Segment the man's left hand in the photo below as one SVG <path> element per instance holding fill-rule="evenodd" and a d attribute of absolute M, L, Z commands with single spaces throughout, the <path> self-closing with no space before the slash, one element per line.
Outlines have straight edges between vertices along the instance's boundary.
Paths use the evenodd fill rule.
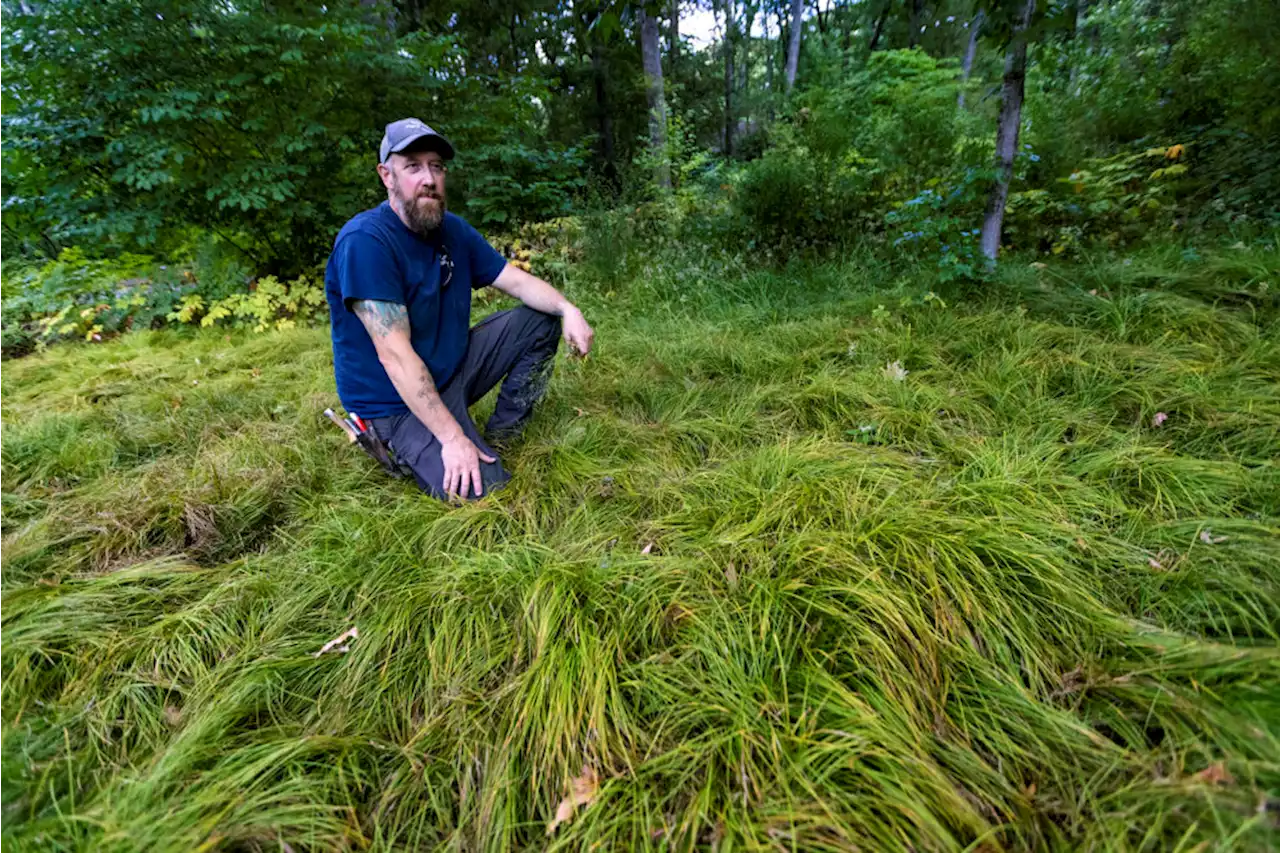
<path fill-rule="evenodd" d="M 575 354 L 584 358 L 590 351 L 594 336 L 594 331 L 586 321 L 580 310 L 575 306 L 570 305 L 564 309 L 562 317 L 562 336 L 570 348 L 571 354 Z"/>

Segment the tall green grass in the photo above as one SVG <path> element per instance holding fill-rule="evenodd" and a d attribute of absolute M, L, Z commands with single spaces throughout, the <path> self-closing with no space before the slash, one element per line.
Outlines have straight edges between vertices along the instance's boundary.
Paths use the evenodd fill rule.
<path fill-rule="evenodd" d="M 3 842 L 17 850 L 701 849 L 872 850 L 1268 850 L 1280 843 L 1280 364 L 1274 253 L 1188 262 L 1157 258 L 1011 270 L 996 285 L 926 299 L 930 281 L 851 262 L 766 271 L 705 258 L 647 265 L 628 283 L 566 283 L 598 326 L 598 352 L 586 363 L 560 362 L 550 399 L 508 461 L 516 476 L 508 490 L 466 507 L 446 507 L 383 475 L 317 415 L 334 400 L 326 332 L 134 334 L 103 346 L 67 346 L 5 365 L 3 392 Z M 585 765 L 599 780 L 594 799 L 548 837 L 545 828 Z M 312 656 L 326 641 L 355 626 L 350 653 Z"/>

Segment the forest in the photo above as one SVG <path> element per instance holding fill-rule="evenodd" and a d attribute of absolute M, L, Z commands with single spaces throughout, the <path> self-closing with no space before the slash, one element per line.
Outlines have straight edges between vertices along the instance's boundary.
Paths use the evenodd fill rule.
<path fill-rule="evenodd" d="M 1272 0 L 150 0 L 0 0 L 1 366 L 0 432 L 0 838 L 6 849 L 59 851 L 736 850 L 1274 850 L 1280 843 L 1280 9 Z M 515 479 L 481 501 L 449 506 L 385 475 L 320 414 L 337 403 L 323 270 L 342 224 L 388 197 L 375 171 L 384 125 L 414 115 L 452 140 L 448 203 L 508 259 L 571 297 L 597 330 L 589 359 L 558 358 L 548 397 L 505 460 Z M 475 321 L 510 303 L 489 287 L 473 295 Z"/>

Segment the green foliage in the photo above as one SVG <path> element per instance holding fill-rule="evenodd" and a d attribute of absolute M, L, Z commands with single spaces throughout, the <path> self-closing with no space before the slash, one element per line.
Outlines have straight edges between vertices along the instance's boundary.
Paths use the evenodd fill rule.
<path fill-rule="evenodd" d="M 866 163 L 853 152 L 838 161 L 818 157 L 802 146 L 779 145 L 745 167 L 734 189 L 734 208 L 748 225 L 743 235 L 749 246 L 793 247 L 811 244 L 839 242 L 860 232 L 868 218 L 868 199 L 871 180 L 865 169 Z"/>
<path fill-rule="evenodd" d="M 6 264 L 3 279 L 3 351 L 6 356 L 20 355 L 48 342 L 61 339 L 98 340 L 131 328 L 149 328 L 158 315 L 162 317 L 186 285 L 180 270 L 161 265 L 151 257 L 126 253 L 114 259 L 90 260 L 77 247 L 63 250 L 57 258 L 41 265 Z"/>
<path fill-rule="evenodd" d="M 766 245 L 830 244 L 846 241 L 880 222 L 898 198 L 938 184 L 940 175 L 948 174 L 957 158 L 963 119 L 956 111 L 955 70 L 919 51 L 882 51 L 872 55 L 863 69 L 825 87 L 806 91 L 790 125 L 776 132 L 773 147 L 745 167 L 734 197 L 735 208 L 749 225 L 752 238 Z"/>
<path fill-rule="evenodd" d="M 473 154 L 466 154 L 462 163 L 466 175 L 463 190 L 466 210 L 474 224 L 508 228 L 518 223 L 536 222 L 567 215 L 572 211 L 574 199 L 586 188 L 585 153 L 581 148 L 530 147 L 517 144 L 501 144 L 481 148 Z"/>
<path fill-rule="evenodd" d="M 125 254 L 114 260 L 89 259 L 79 249 L 64 249 L 56 259 L 42 265 L 6 265 L 3 280 L 3 356 L 21 356 L 58 339 L 99 342 L 124 332 L 187 324 L 244 326 L 260 331 L 288 328 L 299 322 L 311 325 L 328 317 L 322 283 L 305 276 L 283 284 L 274 277 L 239 279 L 244 268 L 217 257 L 214 251 L 205 246 L 192 264 L 159 264 L 149 256 Z"/>
<path fill-rule="evenodd" d="M 885 219 L 894 238 L 892 244 L 905 258 L 935 264 L 940 282 L 981 279 L 989 269 L 979 250 L 980 230 L 973 225 L 991 178 L 988 170 L 970 169 L 953 184 L 941 184 L 925 189 L 886 214 Z"/>
<path fill-rule="evenodd" d="M 1010 194 L 1006 228 L 1011 240 L 1026 247 L 1057 254 L 1078 251 L 1086 245 L 1126 246 L 1177 225 L 1179 217 L 1178 196 L 1193 180 L 1192 166 L 1186 161 L 1193 159 L 1186 146 L 1179 144 L 1105 158 L 1090 159 L 1051 188 L 1026 190 Z"/>
<path fill-rule="evenodd" d="M 819 89 L 810 89 L 803 95 L 795 121 L 801 143 L 817 157 L 827 161 L 839 161 L 856 151 L 872 165 L 879 189 L 892 194 L 911 192 L 948 169 L 953 161 L 953 151 L 967 117 L 956 110 L 956 72 L 951 63 L 936 59 L 918 50 L 873 52 L 863 68 Z"/>
<path fill-rule="evenodd" d="M 248 293 L 237 294 L 207 302 L 200 293 L 187 294 L 174 312 L 167 315 L 167 320 L 180 324 L 190 324 L 198 321 L 202 328 L 221 324 L 239 328 L 251 328 L 256 332 L 292 328 L 300 321 L 308 325 L 328 318 L 324 283 L 301 277 L 285 284 L 269 276 L 255 282 Z"/>
<path fill-rule="evenodd" d="M 8 14 L 4 34 L 5 228 L 31 249 L 80 244 L 101 252 L 147 246 L 170 250 L 190 225 L 213 230 L 253 259 L 255 271 L 297 271 L 324 258 L 338 228 L 351 214 L 375 204 L 383 192 L 373 169 L 384 123 L 430 106 L 429 120 L 449 130 L 462 151 L 492 121 L 518 112 L 499 102 L 525 95 L 521 85 L 493 95 L 479 76 L 461 74 L 461 56 L 449 39 L 416 33 L 396 39 L 372 6 L 351 0 L 317 4 L 238 3 L 233 6 L 207 0 L 138 3 L 130 0 L 43 3 L 37 15 Z M 546 205 L 548 190 L 533 188 L 531 205 Z"/>

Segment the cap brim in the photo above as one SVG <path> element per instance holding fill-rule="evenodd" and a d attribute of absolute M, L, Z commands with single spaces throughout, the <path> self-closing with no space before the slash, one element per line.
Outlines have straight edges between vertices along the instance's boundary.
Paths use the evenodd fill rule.
<path fill-rule="evenodd" d="M 441 154 L 445 159 L 453 159 L 456 154 L 452 145 L 445 137 L 437 133 L 428 131 L 408 138 L 399 145 L 388 152 L 388 156 L 394 153 L 404 153 L 416 147 L 428 150 L 434 150 Z"/>

